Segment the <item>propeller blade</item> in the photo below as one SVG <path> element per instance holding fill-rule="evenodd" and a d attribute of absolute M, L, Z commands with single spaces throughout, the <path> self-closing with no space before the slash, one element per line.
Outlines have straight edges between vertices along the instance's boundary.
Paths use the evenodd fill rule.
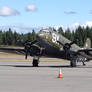
<path fill-rule="evenodd" d="M 28 53 L 28 49 L 26 44 L 25 46 L 25 59 L 27 59 Z"/>
<path fill-rule="evenodd" d="M 70 44 L 70 46 L 74 44 L 76 41 L 72 41 Z"/>
<path fill-rule="evenodd" d="M 35 41 L 32 41 L 30 45 L 34 44 L 38 41 L 37 40 L 33 40 Z"/>
<path fill-rule="evenodd" d="M 25 46 L 25 59 L 27 59 L 28 53 L 30 49 L 30 45 L 26 43 Z"/>
<path fill-rule="evenodd" d="M 60 41 L 56 41 L 63 46 L 65 46 L 65 44 L 64 44 Z"/>
<path fill-rule="evenodd" d="M 34 42 L 29 42 L 25 43 L 25 59 L 27 59 L 28 54 L 30 50 L 31 46 L 37 42 L 37 40 L 32 41 Z"/>
<path fill-rule="evenodd" d="M 26 60 L 28 55 L 28 54 L 26 52 L 25 57 Z"/>

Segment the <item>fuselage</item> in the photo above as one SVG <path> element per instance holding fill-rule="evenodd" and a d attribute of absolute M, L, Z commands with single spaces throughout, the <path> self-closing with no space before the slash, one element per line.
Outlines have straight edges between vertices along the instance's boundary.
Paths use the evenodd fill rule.
<path fill-rule="evenodd" d="M 63 42 L 64 44 L 67 43 L 72 42 L 70 41 L 63 36 L 54 31 L 50 29 L 42 29 L 38 34 L 37 39 L 40 44 L 41 44 L 44 49 L 45 47 L 44 53 L 46 56 L 51 57 L 57 58 L 61 58 L 65 59 L 65 54 L 63 50 L 63 48 L 57 41 L 59 40 Z M 78 46 L 74 44 L 73 47 L 74 45 L 75 50 L 79 49 L 79 47 Z"/>
<path fill-rule="evenodd" d="M 38 32 L 37 40 L 41 45 L 44 49 L 44 55 L 48 57 L 59 58 L 66 59 L 65 55 L 65 51 L 63 50 L 63 46 L 58 43 L 57 41 L 61 41 L 63 44 L 70 43 L 72 42 L 66 38 L 62 35 L 56 32 L 51 29 L 43 29 L 41 30 L 40 30 L 39 34 Z M 74 52 L 75 53 L 79 50 L 81 49 L 78 45 L 74 44 L 73 44 L 71 49 L 70 47 L 70 51 Z M 85 54 L 86 56 L 86 53 Z"/>

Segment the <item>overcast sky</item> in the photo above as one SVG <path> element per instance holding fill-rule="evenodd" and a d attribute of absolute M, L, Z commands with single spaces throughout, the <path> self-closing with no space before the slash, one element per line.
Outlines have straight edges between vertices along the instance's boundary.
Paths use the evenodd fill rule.
<path fill-rule="evenodd" d="M 92 18 L 92 0 L 0 0 L 0 26 L 10 26 L 32 27 L 37 27 L 50 26 L 54 27 L 55 26 L 59 26 L 64 25 L 62 26 L 67 26 L 74 23 L 74 24 L 79 23 L 79 24 L 83 24 L 90 21 L 91 24 Z"/>

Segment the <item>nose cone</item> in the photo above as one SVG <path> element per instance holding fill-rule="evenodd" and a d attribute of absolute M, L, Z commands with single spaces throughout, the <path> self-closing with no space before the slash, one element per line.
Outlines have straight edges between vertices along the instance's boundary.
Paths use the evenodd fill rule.
<path fill-rule="evenodd" d="M 38 35 L 38 36 L 42 38 L 46 35 L 42 32 L 39 32 Z"/>
<path fill-rule="evenodd" d="M 49 41 L 47 40 L 51 40 L 51 33 L 49 29 L 44 29 L 40 30 L 40 32 L 38 34 L 39 37 L 43 39 Z"/>

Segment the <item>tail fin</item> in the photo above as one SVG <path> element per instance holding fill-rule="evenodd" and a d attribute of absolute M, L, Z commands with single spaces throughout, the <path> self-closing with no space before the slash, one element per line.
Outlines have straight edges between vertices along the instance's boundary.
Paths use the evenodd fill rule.
<path fill-rule="evenodd" d="M 87 39 L 84 45 L 84 48 L 91 48 L 91 42 L 90 38 L 87 38 Z"/>

